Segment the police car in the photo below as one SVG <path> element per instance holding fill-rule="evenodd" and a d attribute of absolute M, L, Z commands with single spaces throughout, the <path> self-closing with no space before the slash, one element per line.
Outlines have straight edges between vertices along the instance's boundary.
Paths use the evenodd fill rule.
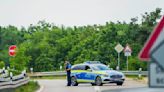
<path fill-rule="evenodd" d="M 110 83 L 116 83 L 117 85 L 121 85 L 123 84 L 125 79 L 125 75 L 121 72 L 113 70 L 110 70 L 107 66 L 103 64 L 98 61 L 88 61 L 82 64 L 79 64 L 72 66 L 71 77 L 71 82 L 72 86 L 78 86 L 79 83 L 91 83 L 93 87 L 95 85 L 99 86 L 102 86 L 103 84 Z"/>

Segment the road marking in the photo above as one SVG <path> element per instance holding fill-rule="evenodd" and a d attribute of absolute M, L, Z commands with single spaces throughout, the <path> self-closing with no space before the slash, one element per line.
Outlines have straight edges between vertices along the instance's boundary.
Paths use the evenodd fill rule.
<path fill-rule="evenodd" d="M 44 86 L 42 85 L 39 90 L 35 91 L 38 92 L 42 92 L 44 88 Z"/>
<path fill-rule="evenodd" d="M 94 88 L 95 92 L 101 92 L 100 87 L 98 86 L 94 86 Z"/>

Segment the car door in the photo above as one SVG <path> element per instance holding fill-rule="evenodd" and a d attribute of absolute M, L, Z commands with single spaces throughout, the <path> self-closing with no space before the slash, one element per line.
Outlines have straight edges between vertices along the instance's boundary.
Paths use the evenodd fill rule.
<path fill-rule="evenodd" d="M 84 70 L 82 65 L 78 65 L 77 68 L 77 70 L 76 75 L 77 79 L 82 79 L 83 78 L 82 74 L 83 76 L 83 70 Z"/>
<path fill-rule="evenodd" d="M 94 76 L 95 76 L 91 69 L 88 65 L 85 65 L 85 73 L 83 75 L 85 76 L 83 78 L 89 82 L 93 81 L 94 80 Z"/>
<path fill-rule="evenodd" d="M 79 68 L 79 73 L 78 78 L 82 80 L 83 80 L 87 79 L 85 77 L 86 73 L 85 69 L 85 65 L 80 65 Z"/>
<path fill-rule="evenodd" d="M 79 65 L 75 66 L 71 69 L 73 70 L 72 74 L 75 76 L 76 76 L 77 79 L 81 79 L 81 75 L 80 77 L 81 73 L 81 66 Z"/>

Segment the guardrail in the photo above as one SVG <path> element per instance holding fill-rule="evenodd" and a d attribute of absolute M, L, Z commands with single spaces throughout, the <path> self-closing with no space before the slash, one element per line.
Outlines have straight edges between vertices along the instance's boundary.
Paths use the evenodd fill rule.
<path fill-rule="evenodd" d="M 7 70 L 3 70 L 3 71 L 2 73 L 0 69 L 0 92 L 2 91 L 2 90 L 15 88 L 25 84 L 29 82 L 29 77 L 27 75 L 25 70 L 23 71 L 22 72 L 20 75 L 13 76 L 12 72 L 8 73 L 8 71 Z"/>
<path fill-rule="evenodd" d="M 36 72 L 29 74 L 29 76 L 34 77 L 48 76 L 65 76 L 66 74 L 66 72 L 64 71 L 54 71 L 50 72 Z M 148 71 L 120 71 L 122 72 L 126 75 L 136 75 L 140 77 L 143 75 L 146 76 L 148 75 Z"/>
<path fill-rule="evenodd" d="M 141 75 L 139 74 L 146 76 L 148 75 L 148 71 L 121 71 L 126 75 Z"/>
<path fill-rule="evenodd" d="M 12 81 L 8 81 L 0 83 L 0 90 L 5 89 L 9 89 L 18 87 L 25 84 L 29 82 L 29 77 L 25 77 L 27 78 L 23 78 L 18 80 Z"/>
<path fill-rule="evenodd" d="M 34 77 L 47 76 L 65 76 L 66 74 L 66 72 L 62 71 L 54 71 L 50 72 L 38 72 L 30 73 L 29 76 Z"/>

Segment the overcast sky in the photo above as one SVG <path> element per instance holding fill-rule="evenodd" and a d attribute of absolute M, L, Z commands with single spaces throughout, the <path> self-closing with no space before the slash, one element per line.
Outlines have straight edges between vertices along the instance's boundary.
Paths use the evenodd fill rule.
<path fill-rule="evenodd" d="M 106 21 L 111 21 L 115 22 L 118 21 L 116 20 L 129 22 L 131 18 L 138 16 L 139 17 L 145 12 L 149 12 L 154 10 L 158 7 L 163 9 L 161 14 L 164 14 L 164 0 L 0 0 L 0 25 L 3 26 L 9 25 L 14 25 L 18 27 L 23 26 L 27 27 L 31 24 L 35 24 L 40 20 L 45 20 L 48 22 L 53 23 L 57 25 L 61 25 L 62 24 L 66 26 L 71 26 L 75 25 L 80 26 L 78 25 L 97 24 L 105 24 Z"/>

